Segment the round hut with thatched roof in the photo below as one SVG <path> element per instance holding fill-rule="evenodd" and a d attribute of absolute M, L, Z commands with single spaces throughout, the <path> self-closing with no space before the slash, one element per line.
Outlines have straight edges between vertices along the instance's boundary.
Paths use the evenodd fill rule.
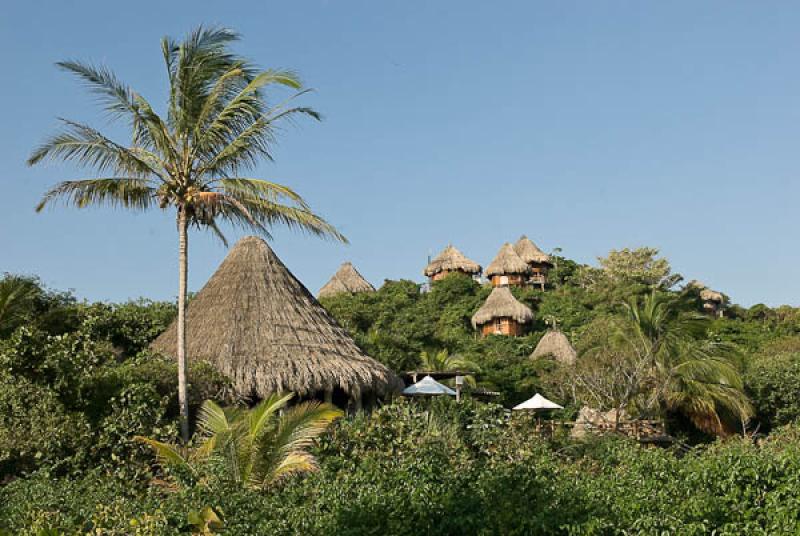
<path fill-rule="evenodd" d="M 294 392 L 302 397 L 324 399 L 345 407 L 349 400 L 356 409 L 361 407 L 362 396 L 369 400 L 396 392 L 402 388 L 402 382 L 390 369 L 364 354 L 349 336 L 280 260 L 264 240 L 248 236 L 238 242 L 203 288 L 187 305 L 187 355 L 190 361 L 206 361 L 230 378 L 239 394 L 246 397 L 265 397 L 273 393 Z M 176 322 L 152 343 L 153 349 L 174 357 L 176 350 Z"/>
<path fill-rule="evenodd" d="M 516 336 L 523 335 L 534 317 L 531 309 L 517 300 L 507 286 L 494 288 L 488 298 L 473 316 L 471 320 L 473 328 L 480 330 L 482 336 L 493 335 Z"/>
<path fill-rule="evenodd" d="M 554 358 L 557 362 L 568 365 L 573 365 L 577 359 L 577 353 L 565 334 L 557 329 L 553 329 L 546 332 L 537 345 L 530 357 L 532 359 L 536 359 L 548 357 Z"/>
<path fill-rule="evenodd" d="M 713 317 L 722 317 L 724 314 L 724 310 L 725 298 L 722 293 L 713 290 L 709 288 L 703 283 L 697 280 L 693 280 L 689 282 L 688 286 L 693 288 L 699 291 L 699 295 L 703 308 L 704 312 Z"/>
<path fill-rule="evenodd" d="M 351 294 L 362 292 L 374 292 L 375 288 L 360 274 L 350 262 L 344 262 L 327 283 L 320 289 L 318 296 L 322 298 L 344 293 Z"/>
<path fill-rule="evenodd" d="M 495 258 L 487 267 L 485 273 L 490 280 L 493 287 L 510 286 L 525 286 L 531 273 L 530 267 L 516 252 L 510 243 L 505 243 L 501 248 Z"/>
<path fill-rule="evenodd" d="M 460 251 L 452 245 L 449 245 L 427 265 L 423 272 L 431 281 L 436 281 L 441 279 L 452 273 L 458 273 L 470 276 L 476 276 L 480 275 L 482 269 L 480 265 L 468 258 Z"/>
<path fill-rule="evenodd" d="M 534 285 L 540 286 L 543 291 L 545 287 L 547 274 L 552 265 L 550 256 L 542 251 L 537 245 L 523 234 L 513 247 L 516 253 L 528 264 L 530 271 L 529 282 Z"/>

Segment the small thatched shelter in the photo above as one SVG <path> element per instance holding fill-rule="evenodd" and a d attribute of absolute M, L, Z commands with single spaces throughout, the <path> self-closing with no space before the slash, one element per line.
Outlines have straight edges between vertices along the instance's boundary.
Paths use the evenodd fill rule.
<path fill-rule="evenodd" d="M 505 286 L 525 286 L 531 273 L 530 267 L 516 252 L 510 243 L 505 243 L 501 248 L 493 261 L 486 268 L 486 276 L 491 279 L 492 286 L 496 287 Z"/>
<path fill-rule="evenodd" d="M 480 265 L 468 258 L 460 251 L 452 245 L 449 245 L 427 265 L 423 272 L 425 276 L 429 277 L 431 281 L 436 281 L 441 279 L 451 273 L 461 273 L 471 276 L 480 274 L 482 269 Z"/>
<path fill-rule="evenodd" d="M 570 365 L 574 364 L 577 358 L 577 353 L 564 333 L 557 330 L 549 330 L 540 340 L 530 357 L 532 359 L 536 359 L 551 356 L 557 361 L 564 364 Z"/>
<path fill-rule="evenodd" d="M 230 378 L 240 395 L 264 397 L 272 393 L 290 391 L 306 397 L 323 398 L 344 406 L 350 398 L 356 408 L 360 407 L 362 397 L 384 396 L 402 389 L 402 382 L 391 370 L 363 353 L 348 335 L 281 261 L 263 239 L 247 236 L 238 242 L 203 288 L 189 303 L 187 314 L 187 355 L 191 361 L 206 360 Z M 176 322 L 151 344 L 153 349 L 174 357 L 176 349 Z"/>
<path fill-rule="evenodd" d="M 532 310 L 517 300 L 513 295 L 508 287 L 494 287 L 488 298 L 471 319 L 473 328 L 480 330 L 483 336 L 494 334 L 497 335 L 518 336 L 523 334 L 527 325 L 534 319 Z"/>
<path fill-rule="evenodd" d="M 552 267 L 550 256 L 545 253 L 532 241 L 523 234 L 513 247 L 516 253 L 527 263 L 531 270 L 529 281 L 534 285 L 539 285 L 544 290 L 548 270 Z"/>
<path fill-rule="evenodd" d="M 318 295 L 320 298 L 333 296 L 338 294 L 347 293 L 352 294 L 362 292 L 374 292 L 375 288 L 357 271 L 350 262 L 345 262 L 324 286 L 320 290 Z"/>
<path fill-rule="evenodd" d="M 715 317 L 722 317 L 724 314 L 724 309 L 725 299 L 722 293 L 713 290 L 709 288 L 703 283 L 696 280 L 692 280 L 687 285 L 699 291 L 699 295 L 702 302 L 704 311 L 708 314 Z"/>

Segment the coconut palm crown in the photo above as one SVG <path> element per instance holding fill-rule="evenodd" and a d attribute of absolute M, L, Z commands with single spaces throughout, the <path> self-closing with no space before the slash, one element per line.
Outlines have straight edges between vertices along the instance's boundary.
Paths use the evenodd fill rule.
<path fill-rule="evenodd" d="M 130 144 L 119 144 L 87 124 L 61 118 L 62 129 L 35 149 L 27 162 L 31 166 L 50 159 L 71 162 L 96 173 L 100 177 L 61 182 L 47 192 L 37 207 L 37 212 L 58 199 L 81 209 L 96 204 L 144 211 L 151 208 L 175 209 L 179 238 L 178 346 L 179 390 L 183 437 L 188 440 L 188 406 L 186 393 L 185 316 L 187 261 L 187 231 L 189 227 L 207 228 L 225 242 L 218 224 L 223 222 L 269 237 L 269 229 L 276 224 L 343 241 L 347 241 L 335 228 L 313 212 L 301 196 L 285 185 L 248 177 L 248 172 L 262 159 L 270 160 L 278 126 L 299 115 L 320 119 L 320 115 L 309 107 L 293 106 L 293 100 L 307 92 L 294 72 L 283 70 L 261 70 L 229 49 L 239 36 L 229 29 L 199 27 L 180 42 L 164 37 L 161 45 L 169 86 L 166 114 L 159 115 L 147 100 L 124 83 L 107 68 L 74 61 L 58 62 L 58 67 L 80 78 L 89 88 L 112 118 L 126 120 L 131 130 Z M 282 104 L 268 104 L 265 90 L 277 86 L 288 88 L 292 93 Z"/>

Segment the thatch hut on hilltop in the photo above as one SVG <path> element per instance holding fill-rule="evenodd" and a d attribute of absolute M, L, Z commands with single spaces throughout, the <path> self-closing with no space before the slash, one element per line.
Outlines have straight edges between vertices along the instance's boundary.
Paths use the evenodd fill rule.
<path fill-rule="evenodd" d="M 518 241 L 513 246 L 514 250 L 520 258 L 527 263 L 530 269 L 529 283 L 540 286 L 543 291 L 545 287 L 547 274 L 552 265 L 550 256 L 542 251 L 537 245 L 526 236 L 522 235 Z"/>
<path fill-rule="evenodd" d="M 460 273 L 471 276 L 478 275 L 481 273 L 481 266 L 477 263 L 468 258 L 460 251 L 452 245 L 449 245 L 427 265 L 423 272 L 432 281 L 436 281 L 441 279 L 451 273 Z"/>
<path fill-rule="evenodd" d="M 557 361 L 563 364 L 572 365 L 576 362 L 577 356 L 576 351 L 564 333 L 558 330 L 549 330 L 540 340 L 530 357 L 532 359 L 537 359 L 551 356 Z"/>
<path fill-rule="evenodd" d="M 491 281 L 493 287 L 510 286 L 525 286 L 530 275 L 531 271 L 528 265 L 516 252 L 510 243 L 505 243 L 501 248 L 493 261 L 486 268 L 486 275 Z"/>
<path fill-rule="evenodd" d="M 203 288 L 187 305 L 187 355 L 190 360 L 205 360 L 231 379 L 237 391 L 244 396 L 265 397 L 272 393 L 290 391 L 304 397 L 324 399 L 343 406 L 350 402 L 358 409 L 364 396 L 369 402 L 373 397 L 386 395 L 402 389 L 402 382 L 391 370 L 363 353 L 348 335 L 281 261 L 264 241 L 256 237 L 246 237 L 238 242 Z M 152 343 L 152 348 L 173 357 L 176 350 L 176 322 Z"/>
<path fill-rule="evenodd" d="M 724 309 L 725 299 L 722 293 L 710 289 L 703 283 L 694 279 L 687 285 L 699 291 L 699 295 L 702 302 L 704 312 L 713 317 L 722 317 L 724 314 Z"/>
<path fill-rule="evenodd" d="M 518 336 L 524 334 L 526 327 L 534 318 L 533 313 L 530 308 L 518 301 L 507 286 L 494 288 L 488 298 L 473 316 L 471 320 L 473 328 L 480 330 L 483 336 L 492 335 Z"/>
<path fill-rule="evenodd" d="M 321 288 L 318 295 L 320 298 L 333 296 L 338 294 L 347 293 L 352 294 L 362 292 L 374 292 L 375 288 L 357 271 L 350 262 L 344 262 L 327 283 Z"/>

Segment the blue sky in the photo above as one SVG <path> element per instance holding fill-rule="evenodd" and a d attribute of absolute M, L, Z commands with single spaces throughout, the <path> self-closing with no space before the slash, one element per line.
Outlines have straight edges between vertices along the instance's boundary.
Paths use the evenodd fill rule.
<path fill-rule="evenodd" d="M 800 197 L 800 4 L 793 2 L 424 2 L 325 1 L 137 2 L 18 2 L 4 6 L 0 27 L 3 117 L 0 127 L 3 194 L 0 198 L 0 270 L 37 274 L 48 284 L 92 300 L 167 299 L 177 294 L 176 232 L 171 214 L 57 208 L 38 215 L 32 209 L 46 188 L 58 180 L 85 177 L 79 170 L 58 164 L 30 169 L 23 164 L 31 149 L 55 128 L 57 116 L 91 122 L 126 140 L 120 126 L 110 125 L 81 86 L 52 65 L 69 57 L 105 64 L 152 101 L 163 102 L 165 80 L 158 40 L 165 34 L 181 36 L 199 23 L 228 25 L 244 34 L 238 50 L 265 66 L 294 68 L 316 92 L 304 101 L 326 115 L 323 123 L 304 122 L 286 130 L 276 150 L 276 163 L 261 165 L 253 175 L 290 184 L 352 240 L 348 247 L 277 230 L 272 245 L 286 264 L 315 292 L 344 260 L 351 260 L 370 281 L 420 277 L 426 258 L 451 242 L 485 266 L 503 243 L 526 233 L 547 251 L 559 246 L 570 258 L 589 263 L 612 248 L 658 246 L 678 272 L 726 292 L 738 303 L 800 304 L 797 202 Z M 225 248 L 210 236 L 194 232 L 190 245 L 190 288 L 198 290 L 225 256 Z"/>

